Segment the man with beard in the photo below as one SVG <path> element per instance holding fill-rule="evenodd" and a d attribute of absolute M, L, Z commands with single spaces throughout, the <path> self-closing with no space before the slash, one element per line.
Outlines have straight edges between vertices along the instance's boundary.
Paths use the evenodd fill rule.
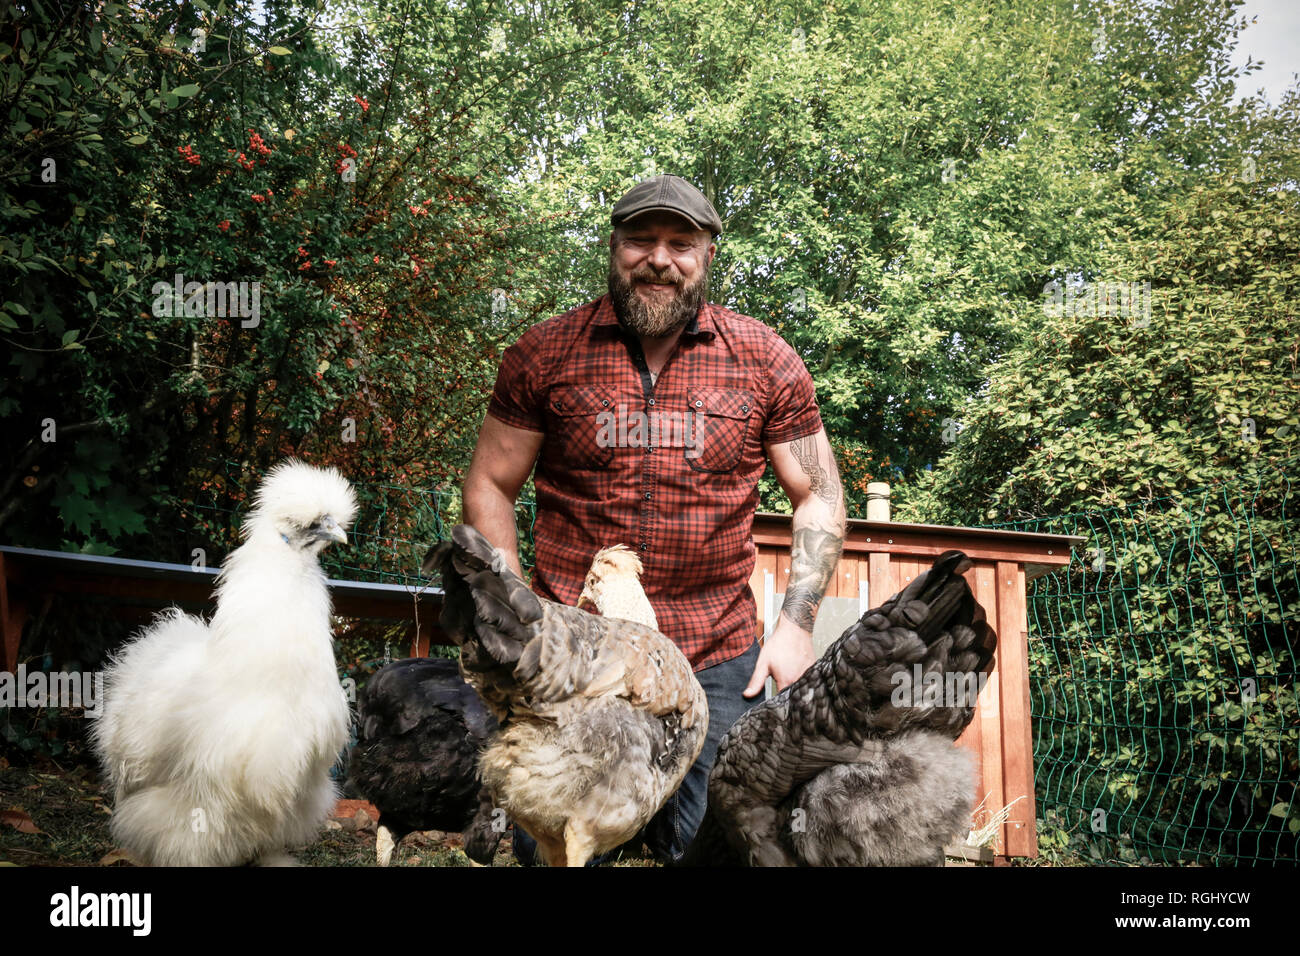
<path fill-rule="evenodd" d="M 707 780 L 722 734 L 755 701 L 769 675 L 780 689 L 795 681 L 812 662 L 813 619 L 838 561 L 844 536 L 844 503 L 835 461 L 819 416 L 810 375 L 794 350 L 762 322 L 707 302 L 709 270 L 723 224 L 708 198 L 679 176 L 660 176 L 638 184 L 613 206 L 607 295 L 534 326 L 505 352 L 463 491 L 464 518 L 506 554 L 510 566 L 519 573 L 514 505 L 520 489 L 536 462 L 536 561 L 531 587 L 544 598 L 575 605 L 595 551 L 618 542 L 635 549 L 644 567 L 642 582 L 663 632 L 683 650 L 708 696 L 710 719 L 704 750 L 677 792 L 648 826 L 644 838 L 660 860 L 680 860 L 703 818 Z M 761 647 L 755 639 L 756 606 L 749 583 L 756 555 L 751 532 L 759 481 L 769 460 L 793 507 L 793 549 L 779 623 Z M 533 863 L 535 846 L 516 828 L 516 856 Z"/>

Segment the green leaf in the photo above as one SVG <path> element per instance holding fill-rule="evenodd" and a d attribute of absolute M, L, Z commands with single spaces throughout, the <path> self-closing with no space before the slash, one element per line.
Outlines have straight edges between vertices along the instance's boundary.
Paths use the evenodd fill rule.
<path fill-rule="evenodd" d="M 89 535 L 92 529 L 92 524 L 96 509 L 95 504 L 86 496 L 74 493 L 64 496 L 59 500 L 55 502 L 59 510 L 59 515 L 66 529 L 74 529 L 84 534 Z"/>
<path fill-rule="evenodd" d="M 131 145 L 141 145 L 148 142 L 148 136 L 141 134 L 135 134 L 127 139 L 127 143 Z"/>
<path fill-rule="evenodd" d="M 269 46 L 268 52 L 275 55 L 282 56 L 290 55 L 292 51 L 282 46 Z"/>
<path fill-rule="evenodd" d="M 176 87 L 171 92 L 179 97 L 189 97 L 195 95 L 199 90 L 199 84 L 188 84 Z"/>

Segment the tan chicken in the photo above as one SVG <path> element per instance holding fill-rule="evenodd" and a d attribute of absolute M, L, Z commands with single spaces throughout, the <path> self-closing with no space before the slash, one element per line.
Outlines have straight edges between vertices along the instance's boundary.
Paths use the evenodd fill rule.
<path fill-rule="evenodd" d="M 425 559 L 424 572 L 441 571 L 444 593 L 441 625 L 461 648 L 461 672 L 497 717 L 501 727 L 485 749 L 479 768 L 484 782 L 515 823 L 532 835 L 549 865 L 583 866 L 594 856 L 615 848 L 635 836 L 674 792 L 703 747 L 708 717 L 706 697 L 683 654 L 668 638 L 648 626 L 543 600 L 506 566 L 505 557 L 473 528 L 462 524 Z M 605 596 L 602 584 L 619 589 L 620 570 L 640 565 L 629 551 L 611 549 L 609 573 L 601 569 L 589 601 Z"/>
<path fill-rule="evenodd" d="M 584 586 L 576 605 L 580 609 L 590 606 L 605 617 L 618 618 L 642 624 L 654 630 L 658 630 L 657 618 L 639 579 L 644 567 L 636 554 L 624 545 L 617 544 L 597 552 L 584 582 Z"/>

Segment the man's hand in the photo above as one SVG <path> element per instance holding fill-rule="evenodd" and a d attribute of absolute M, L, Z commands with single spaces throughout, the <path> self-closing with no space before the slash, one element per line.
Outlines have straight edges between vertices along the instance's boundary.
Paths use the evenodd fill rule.
<path fill-rule="evenodd" d="M 773 632 L 764 643 L 750 681 L 742 695 L 747 698 L 753 697 L 761 691 L 768 675 L 773 678 L 779 692 L 799 678 L 815 660 L 811 634 L 801 629 L 782 614 Z"/>
<path fill-rule="evenodd" d="M 776 626 L 765 642 L 745 696 L 755 696 L 767 676 L 773 676 L 779 692 L 792 683 L 813 663 L 812 632 L 818 607 L 834 575 L 842 549 L 845 532 L 845 505 L 835 460 L 824 430 L 784 444 L 771 444 L 766 447 L 776 476 L 793 504 L 791 565 L 781 612 Z"/>

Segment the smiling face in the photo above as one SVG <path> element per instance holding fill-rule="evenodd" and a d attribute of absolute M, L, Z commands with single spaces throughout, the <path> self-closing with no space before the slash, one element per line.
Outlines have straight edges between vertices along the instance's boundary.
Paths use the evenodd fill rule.
<path fill-rule="evenodd" d="M 716 250 L 707 230 L 697 229 L 686 219 L 672 213 L 655 211 L 639 215 L 615 228 L 610 239 L 609 291 L 614 309 L 621 321 L 639 335 L 654 338 L 662 338 L 675 333 L 694 317 L 707 296 L 709 268 Z"/>

